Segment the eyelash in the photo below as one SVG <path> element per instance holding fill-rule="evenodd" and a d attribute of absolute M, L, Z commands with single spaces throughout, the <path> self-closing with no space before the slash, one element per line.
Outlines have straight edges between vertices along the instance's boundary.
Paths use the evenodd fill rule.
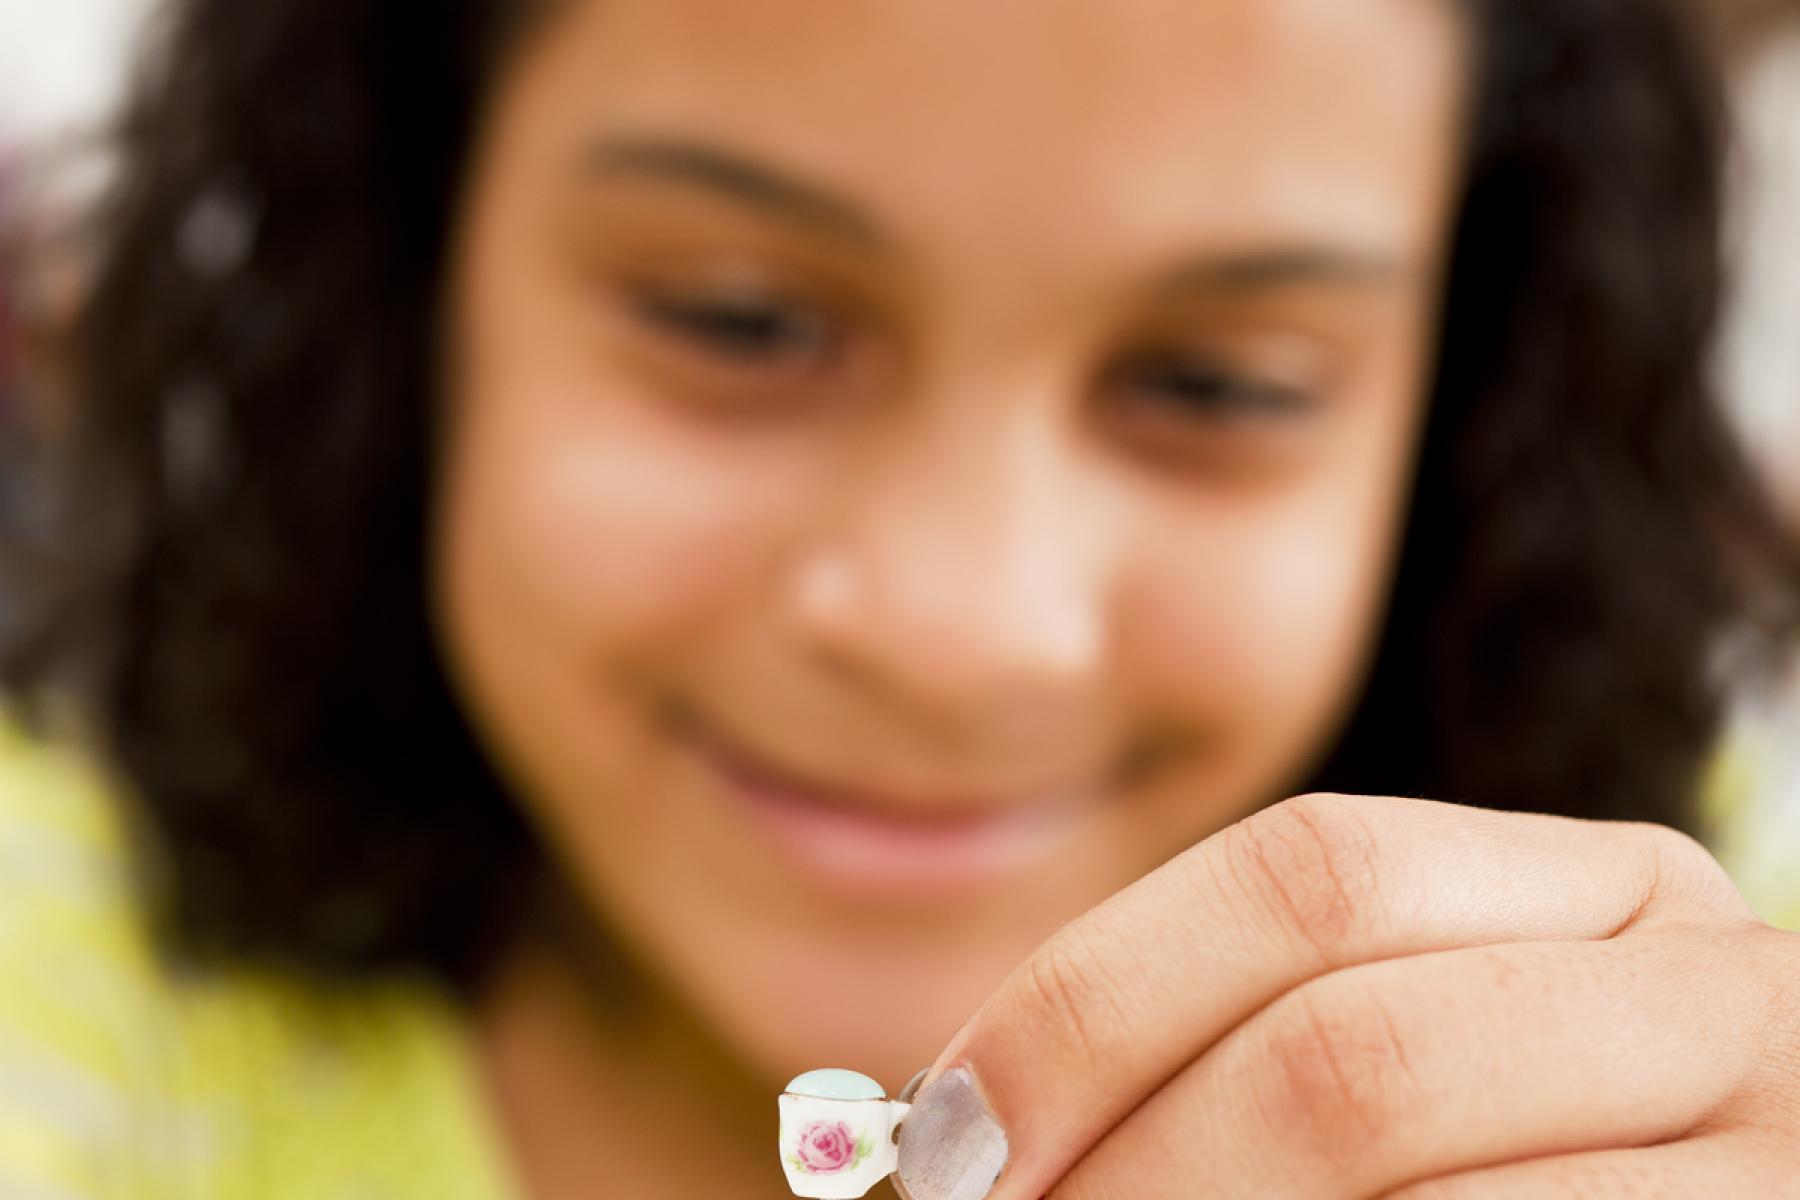
<path fill-rule="evenodd" d="M 1184 415 L 1211 420 L 1235 420 L 1297 416 L 1311 408 L 1311 397 L 1293 387 L 1258 378 L 1191 355 L 1147 355 L 1112 372 L 1112 383 L 1124 390 L 1180 410 Z"/>
<path fill-rule="evenodd" d="M 778 366 L 784 357 L 814 359 L 829 354 L 835 347 L 834 332 L 825 318 L 800 306 L 756 301 L 699 300 L 648 294 L 636 297 L 634 304 L 640 316 L 655 328 L 692 344 L 695 348 L 739 366 Z"/>
<path fill-rule="evenodd" d="M 632 298 L 637 314 L 654 328 L 733 369 L 766 370 L 815 363 L 837 350 L 838 337 L 827 317 L 802 305 L 770 301 L 691 298 L 646 292 Z M 1312 408 L 1312 398 L 1302 391 L 1227 368 L 1205 357 L 1173 351 L 1144 353 L 1109 372 L 1108 383 L 1116 389 L 1174 411 L 1173 415 L 1187 420 L 1211 423 L 1297 417 Z"/>

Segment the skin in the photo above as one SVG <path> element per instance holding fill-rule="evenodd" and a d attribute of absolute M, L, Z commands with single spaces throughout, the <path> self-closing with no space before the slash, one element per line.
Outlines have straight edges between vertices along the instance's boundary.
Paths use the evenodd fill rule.
<path fill-rule="evenodd" d="M 1207 1087 L 1175 1085 L 1232 1044 L 1220 1021 L 1279 1007 L 1276 986 L 1340 964 L 1294 930 L 1194 900 L 1192 855 L 1256 863 L 1213 834 L 1293 789 L 1353 705 L 1383 606 L 1423 407 L 1447 229 L 1456 195 L 1466 53 L 1452 8 L 1427 0 L 855 1 L 596 0 L 561 5 L 518 46 L 489 102 L 457 230 L 444 313 L 446 390 L 433 588 L 438 631 L 470 716 L 558 860 L 538 922 L 476 1009 L 483 1075 L 512 1158 L 532 1194 L 782 1195 L 769 1146 L 774 1091 L 809 1066 L 854 1065 L 896 1087 L 921 1062 L 967 1061 L 1016 1139 L 1007 1195 L 1185 1195 L 1220 1162 L 1163 1150 L 1203 1127 L 1212 1154 L 1248 1163 L 1288 1127 L 1227 1128 L 1216 1095 L 1262 1073 L 1238 1050 Z M 913 886 L 796 857 L 755 820 L 714 762 L 718 750 L 897 825 L 1056 806 L 1050 834 L 982 878 Z M 1367 823 L 1418 851 L 1382 885 L 1394 922 L 1355 946 L 1420 949 L 1556 935 L 1501 870 L 1462 874 L 1448 847 L 1479 843 L 1494 819 L 1393 804 Z M 1618 907 L 1571 848 L 1642 863 L 1630 835 L 1495 834 L 1571 928 L 1593 934 Z M 1457 1020 L 1508 1031 L 1508 1061 L 1566 1052 L 1571 1033 L 1611 1019 L 1591 994 L 1560 1028 L 1480 1020 L 1493 991 L 1471 995 Z M 1069 1007 L 1029 981 L 1073 944 L 1097 969 Z M 1246 989 L 1197 1010 L 1174 1000 L 1219 992 L 1215 941 L 1229 944 Z M 1072 1051 L 1116 1004 L 1123 1058 Z M 1298 857 L 1282 879 L 1305 896 L 1335 859 Z M 1351 921 L 1328 906 L 1302 915 L 1336 937 Z"/>
<path fill-rule="evenodd" d="M 992 1197 L 1188 1197 L 1202 1177 L 1209 1196 L 1404 1197 L 1409 1200 L 1786 1194 L 1800 1165 L 1800 1023 L 1793 1000 L 1800 973 L 1800 937 L 1762 924 L 1704 848 L 1667 828 L 1481 812 L 1416 800 L 1304 795 L 1218 834 L 1059 932 L 1013 974 L 939 1058 L 972 1072 L 1009 1136 L 1011 1156 Z"/>

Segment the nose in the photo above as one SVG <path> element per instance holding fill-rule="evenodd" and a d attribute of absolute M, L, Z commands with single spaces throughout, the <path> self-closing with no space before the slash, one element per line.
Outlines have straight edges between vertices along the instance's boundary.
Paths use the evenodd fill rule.
<path fill-rule="evenodd" d="M 788 590 L 797 626 L 809 647 L 844 674 L 925 722 L 966 733 L 1022 734 L 1041 747 L 1046 727 L 1063 724 L 1094 688 L 1106 658 L 1109 583 L 1103 510 L 1071 439 L 1038 404 L 996 405 L 973 397 L 884 437 L 877 449 L 855 461 L 792 570 Z"/>

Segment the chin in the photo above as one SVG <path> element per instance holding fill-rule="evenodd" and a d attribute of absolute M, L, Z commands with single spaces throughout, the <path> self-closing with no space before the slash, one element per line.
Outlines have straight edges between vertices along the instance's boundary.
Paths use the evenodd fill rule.
<path fill-rule="evenodd" d="M 870 1075 L 895 1092 L 921 1067 L 928 1065 L 1034 943 L 1037 931 L 1015 942 L 982 946 L 960 945 L 935 954 L 931 942 L 948 943 L 948 936 L 885 937 L 871 928 L 849 939 L 841 929 L 786 925 L 754 931 L 722 914 L 710 926 L 716 937 L 693 937 L 704 925 L 688 924 L 660 947 L 647 945 L 670 987 L 728 1054 L 763 1083 L 778 1088 L 803 1071 L 824 1066 L 846 1067 Z"/>
<path fill-rule="evenodd" d="M 906 988 L 874 997 L 847 1008 L 842 994 L 811 1000 L 789 996 L 767 997 L 768 1006 L 719 1015 L 733 1027 L 727 1032 L 734 1049 L 753 1074 L 777 1088 L 806 1069 L 831 1066 L 850 1068 L 879 1080 L 893 1096 L 911 1076 L 934 1059 L 980 1002 L 965 1005 L 962 998 L 932 997 L 927 988 Z"/>

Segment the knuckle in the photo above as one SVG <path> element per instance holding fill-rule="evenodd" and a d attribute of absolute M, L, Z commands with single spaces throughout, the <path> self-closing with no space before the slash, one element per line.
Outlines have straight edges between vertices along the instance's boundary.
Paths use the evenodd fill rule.
<path fill-rule="evenodd" d="M 1049 1038 L 1057 1045 L 1069 1045 L 1082 1060 L 1099 1066 L 1113 1060 L 1125 1023 L 1116 986 L 1095 952 L 1082 939 L 1066 931 L 1047 942 L 1023 964 L 1019 981 L 1022 1003 L 1032 1034 Z"/>
<path fill-rule="evenodd" d="M 1748 912 L 1747 907 L 1724 869 L 1709 849 L 1693 836 L 1668 826 L 1645 823 L 1634 826 L 1649 861 L 1651 881 L 1648 900 L 1671 898 L 1700 903 L 1708 908 L 1736 912 Z"/>
<path fill-rule="evenodd" d="M 1421 1116 L 1424 1094 L 1401 1026 L 1380 1000 L 1368 994 L 1353 1000 L 1317 995 L 1311 987 L 1302 987 L 1271 1008 L 1269 1024 L 1253 1062 L 1261 1083 L 1257 1097 L 1260 1115 L 1272 1132 L 1349 1178 L 1379 1155 L 1380 1148 L 1402 1134 Z"/>
<path fill-rule="evenodd" d="M 1235 825 L 1227 848 L 1229 869 L 1254 905 L 1268 911 L 1276 925 L 1316 951 L 1327 965 L 1341 965 L 1348 943 L 1365 940 L 1385 920 L 1375 832 L 1354 801 L 1344 797 L 1309 795 L 1286 800 Z"/>
<path fill-rule="evenodd" d="M 1662 864 L 1684 872 L 1709 873 L 1716 865 L 1711 852 L 1698 840 L 1686 832 L 1662 824 L 1647 823 L 1637 826 L 1640 832 Z"/>

